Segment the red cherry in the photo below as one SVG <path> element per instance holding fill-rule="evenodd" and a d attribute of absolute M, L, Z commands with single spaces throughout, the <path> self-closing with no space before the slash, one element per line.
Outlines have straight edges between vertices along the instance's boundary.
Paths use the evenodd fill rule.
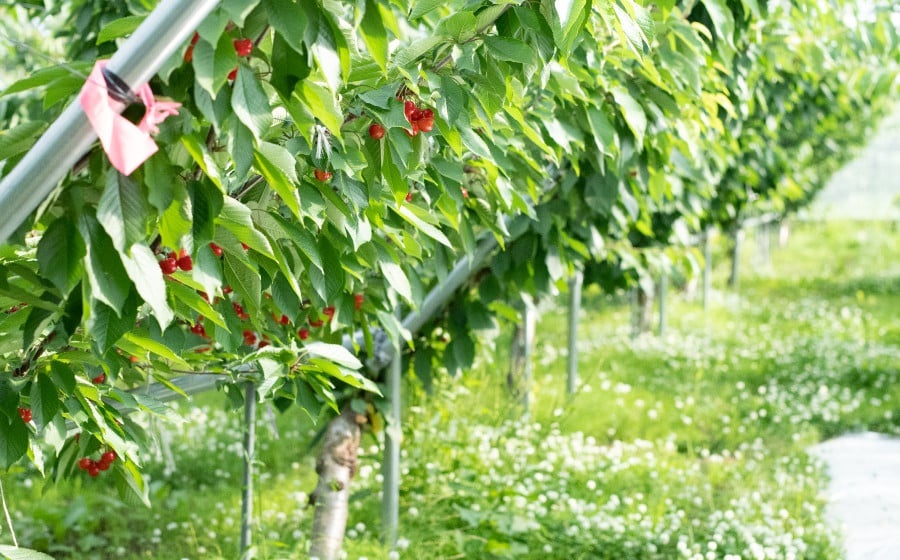
<path fill-rule="evenodd" d="M 194 351 L 198 353 L 204 353 L 212 351 L 212 347 L 208 345 L 204 345 L 206 346 L 201 346 L 195 349 Z"/>
<path fill-rule="evenodd" d="M 407 203 L 408 202 L 412 202 L 414 197 L 413 192 L 411 191 L 409 191 L 406 195 L 405 199 Z"/>
<path fill-rule="evenodd" d="M 226 285 L 223 289 L 223 294 L 229 294 L 233 292 L 233 289 L 228 285 Z"/>
<path fill-rule="evenodd" d="M 236 79 L 238 68 L 236 67 L 227 75 L 227 79 L 232 81 Z"/>
<path fill-rule="evenodd" d="M 170 275 L 174 273 L 178 268 L 178 261 L 173 257 L 168 257 L 158 262 L 164 275 Z"/>
<path fill-rule="evenodd" d="M 309 338 L 310 337 L 310 333 L 309 329 L 305 328 L 302 328 L 298 330 L 298 336 L 301 340 L 305 340 Z"/>
<path fill-rule="evenodd" d="M 419 129 L 423 132 L 432 132 L 434 125 L 434 121 L 433 117 L 431 118 L 423 117 L 422 119 L 418 120 L 416 124 L 418 125 Z"/>
<path fill-rule="evenodd" d="M 88 457 L 84 457 L 78 461 L 78 467 L 82 470 L 88 470 L 93 464 L 94 466 L 94 461 Z"/>
<path fill-rule="evenodd" d="M 364 301 L 364 295 L 362 294 L 354 294 L 354 309 L 358 311 L 359 310 L 360 310 Z"/>
<path fill-rule="evenodd" d="M 95 464 L 92 464 L 87 470 L 88 474 L 92 477 L 96 477 L 98 476 L 100 472 L 99 465 Z"/>
<path fill-rule="evenodd" d="M 410 122 L 415 119 L 411 119 L 413 113 L 417 110 L 417 108 L 414 102 L 407 100 L 404 105 L 404 112 L 407 119 Z"/>
<path fill-rule="evenodd" d="M 110 467 L 110 463 L 106 462 L 101 459 L 101 460 L 96 463 L 97 468 L 101 471 L 105 471 L 109 469 Z"/>
<path fill-rule="evenodd" d="M 411 130 L 407 129 L 403 129 L 409 137 L 413 137 L 417 135 L 420 129 L 417 122 L 412 122 L 411 125 Z"/>
<path fill-rule="evenodd" d="M 198 323 L 189 328 L 191 332 L 199 336 L 206 338 L 207 336 L 205 328 L 202 324 Z"/>
<path fill-rule="evenodd" d="M 469 196 L 468 190 L 464 187 L 461 188 L 461 193 L 464 199 L 467 199 Z"/>
<path fill-rule="evenodd" d="M 417 109 L 415 109 L 411 114 L 409 118 L 412 121 L 418 121 L 422 118 L 423 114 L 421 110 Z"/>
<path fill-rule="evenodd" d="M 243 334 L 243 340 L 246 345 L 251 346 L 255 345 L 257 342 L 257 336 L 255 332 L 250 330 L 244 330 L 242 334 Z"/>
<path fill-rule="evenodd" d="M 233 41 L 233 45 L 236 53 L 239 57 L 249 56 L 251 53 L 254 45 L 252 39 L 237 39 Z"/>
<path fill-rule="evenodd" d="M 316 179 L 322 182 L 326 182 L 330 180 L 332 176 L 331 172 L 319 169 L 315 169 L 314 174 Z"/>
<path fill-rule="evenodd" d="M 184 54 L 183 59 L 184 61 L 189 63 L 192 62 L 194 47 L 193 43 L 187 47 L 187 48 Z"/>
<path fill-rule="evenodd" d="M 278 322 L 282 325 L 286 325 L 290 324 L 290 320 L 289 317 L 283 314 L 280 318 Z"/>
<path fill-rule="evenodd" d="M 314 320 L 310 318 L 309 321 L 310 326 L 315 327 L 319 327 L 323 326 L 324 322 L 323 320 L 319 319 Z"/>
<path fill-rule="evenodd" d="M 215 243 L 209 243 L 209 246 L 212 251 L 216 257 L 222 257 L 223 253 L 223 248 Z"/>
<path fill-rule="evenodd" d="M 139 362 L 138 361 L 138 357 L 136 356 L 130 356 L 129 358 L 130 362 L 135 363 Z"/>
<path fill-rule="evenodd" d="M 101 460 L 105 462 L 110 463 L 114 462 L 117 458 L 117 455 L 115 451 L 110 450 L 106 452 L 101 456 Z"/>
<path fill-rule="evenodd" d="M 243 250 L 247 251 L 251 248 L 245 243 L 241 242 L 241 247 L 242 245 Z"/>
<path fill-rule="evenodd" d="M 422 118 L 425 119 L 432 119 L 433 121 L 434 115 L 433 109 L 427 108 L 422 111 Z"/>
<path fill-rule="evenodd" d="M 385 129 L 381 124 L 377 123 L 373 123 L 369 128 L 369 134 L 372 139 L 379 140 L 383 138 L 385 134 Z"/>
<path fill-rule="evenodd" d="M 92 378 L 92 382 L 95 384 L 101 384 L 105 381 L 106 377 L 104 373 L 102 373 L 97 376 Z"/>
<path fill-rule="evenodd" d="M 177 265 L 181 270 L 186 271 L 192 271 L 193 266 L 192 258 L 189 255 L 181 257 L 177 261 Z"/>
<path fill-rule="evenodd" d="M 332 320 L 335 314 L 335 307 L 331 306 L 328 306 L 323 309 L 323 313 L 326 317 L 328 321 Z"/>
<path fill-rule="evenodd" d="M 270 342 L 265 340 L 264 340 L 259 343 L 258 348 L 260 349 L 270 346 Z"/>
<path fill-rule="evenodd" d="M 18 412 L 23 422 L 28 423 L 32 421 L 32 411 L 28 408 L 23 408 L 18 408 Z"/>
<path fill-rule="evenodd" d="M 192 37 L 190 44 L 193 46 L 194 45 L 199 41 L 200 37 L 198 32 L 195 32 Z"/>

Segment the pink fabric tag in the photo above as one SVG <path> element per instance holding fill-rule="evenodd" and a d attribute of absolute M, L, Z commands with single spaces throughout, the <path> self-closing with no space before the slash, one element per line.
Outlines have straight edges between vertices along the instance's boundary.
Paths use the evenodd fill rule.
<path fill-rule="evenodd" d="M 141 122 L 136 126 L 118 113 L 124 108 L 123 104 L 109 97 L 101 70 L 109 61 L 98 61 L 92 71 L 79 96 L 79 100 L 82 107 L 112 165 L 122 174 L 129 175 L 159 149 L 149 134 L 158 132 L 157 125 L 171 115 L 177 114 L 180 104 L 172 102 L 159 102 L 155 100 L 148 84 L 144 84 L 137 89 L 136 96 L 146 105 L 146 112 Z"/>

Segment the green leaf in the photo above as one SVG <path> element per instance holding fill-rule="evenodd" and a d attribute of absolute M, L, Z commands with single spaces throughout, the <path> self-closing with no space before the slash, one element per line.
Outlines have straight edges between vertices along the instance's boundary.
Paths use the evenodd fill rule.
<path fill-rule="evenodd" d="M 334 95 L 328 89 L 309 80 L 301 81 L 295 90 L 294 95 L 312 114 L 324 124 L 334 136 L 341 139 L 341 129 L 344 118 L 341 108 Z"/>
<path fill-rule="evenodd" d="M 162 214 L 159 224 L 159 229 L 162 245 L 168 247 L 180 247 L 185 245 L 184 238 L 189 237 L 193 230 L 191 201 L 186 188 L 181 183 L 176 183 L 171 204 Z"/>
<path fill-rule="evenodd" d="M 428 214 L 423 212 L 423 216 L 416 215 L 416 211 L 407 205 L 402 205 L 394 210 L 405 220 L 414 226 L 420 232 L 435 240 L 453 250 L 454 247 L 450 241 L 439 228 L 425 221 Z"/>
<path fill-rule="evenodd" d="M 70 77 L 73 71 L 78 72 L 84 75 L 88 74 L 94 62 L 74 62 L 63 65 L 59 65 L 46 68 L 40 69 L 32 73 L 27 77 L 15 82 L 3 91 L 2 96 L 18 93 L 46 85 L 61 79 Z"/>
<path fill-rule="evenodd" d="M 121 18 L 113 21 L 104 26 L 98 34 L 96 44 L 99 45 L 112 40 L 129 35 L 134 32 L 147 16 L 143 15 L 135 15 Z"/>
<path fill-rule="evenodd" d="M 87 325 L 91 338 L 102 354 L 110 348 L 126 333 L 134 329 L 137 310 L 137 297 L 133 291 L 131 296 L 119 309 L 114 309 L 96 299 L 91 299 L 90 314 Z"/>
<path fill-rule="evenodd" d="M 525 42 L 512 38 L 489 35 L 484 38 L 485 45 L 489 50 L 491 55 L 497 59 L 524 64 L 532 64 L 534 61 L 534 54 L 531 48 Z"/>
<path fill-rule="evenodd" d="M 616 139 L 616 131 L 604 112 L 600 109 L 589 106 L 587 110 L 588 123 L 596 146 L 601 153 L 608 155 L 613 155 Z"/>
<path fill-rule="evenodd" d="M 166 296 L 165 280 L 157 260 L 153 252 L 148 246 L 141 244 L 135 244 L 130 249 L 130 255 L 120 252 L 122 263 L 140 295 L 150 307 L 159 324 L 160 328 L 164 330 L 174 318 L 174 314 L 168 304 Z"/>
<path fill-rule="evenodd" d="M 216 97 L 219 90 L 227 81 L 227 74 L 238 66 L 238 59 L 234 49 L 232 40 L 226 33 L 218 37 L 215 47 L 204 39 L 199 41 L 194 48 L 192 64 L 194 68 L 197 84 L 203 89 L 207 91 L 212 98 Z"/>
<path fill-rule="evenodd" d="M 304 33 L 309 23 L 304 9 L 292 0 L 263 0 L 268 16 L 268 21 L 287 44 L 298 53 L 303 54 L 304 50 L 303 43 Z"/>
<path fill-rule="evenodd" d="M 381 259 L 378 264 L 381 271 L 388 285 L 409 302 L 413 304 L 412 292 L 410 283 L 406 275 L 400 266 L 395 262 Z"/>
<path fill-rule="evenodd" d="M 86 256 L 84 260 L 85 269 L 91 289 L 91 295 L 106 304 L 118 314 L 128 296 L 131 286 L 127 273 L 111 240 L 94 217 L 88 213 L 84 213 L 79 218 L 79 228 L 82 237 L 86 242 Z"/>
<path fill-rule="evenodd" d="M 266 94 L 254 72 L 245 66 L 240 66 L 234 83 L 231 106 L 240 121 L 253 133 L 254 137 L 258 140 L 267 133 L 272 124 L 272 112 Z"/>
<path fill-rule="evenodd" d="M 6 470 L 24 456 L 28 449 L 29 431 L 25 423 L 19 417 L 9 418 L 0 415 L 0 470 Z"/>
<path fill-rule="evenodd" d="M 142 241 L 146 238 L 149 215 L 149 207 L 137 182 L 132 179 L 113 170 L 109 171 L 105 188 L 97 207 L 97 218 L 112 240 L 114 245 L 118 251 L 122 252 L 132 245 Z"/>
<path fill-rule="evenodd" d="M 370 54 L 383 72 L 386 72 L 388 59 L 388 43 L 386 31 L 379 9 L 379 4 L 373 0 L 366 0 L 365 5 L 365 12 L 361 21 L 360 29 L 361 34 Z"/>
<path fill-rule="evenodd" d="M 67 215 L 63 215 L 51 223 L 42 237 L 37 249 L 37 258 L 40 272 L 45 277 L 50 280 L 59 291 L 64 298 L 79 281 L 83 271 L 83 258 L 86 253 L 85 245 L 75 225 Z"/>
<path fill-rule="evenodd" d="M 464 11 L 451 14 L 440 21 L 434 32 L 435 35 L 444 37 L 460 43 L 464 42 L 473 37 L 475 33 L 476 18 L 473 12 L 467 11 Z"/>
<path fill-rule="evenodd" d="M 221 314 L 206 300 L 198 293 L 185 285 L 177 282 L 173 282 L 168 285 L 169 292 L 177 299 L 201 315 L 227 331 L 229 330 L 227 324 Z"/>
<path fill-rule="evenodd" d="M 446 0 L 418 0 L 414 2 L 411 10 L 409 16 L 410 21 L 420 18 L 438 7 L 446 4 Z"/>
<path fill-rule="evenodd" d="M 31 148 L 41 134 L 47 127 L 47 123 L 40 121 L 30 121 L 7 130 L 0 131 L 0 161 L 27 151 Z"/>
<path fill-rule="evenodd" d="M 717 39 L 723 40 L 728 47 L 733 51 L 734 45 L 733 40 L 735 22 L 731 11 L 723 0 L 702 0 L 703 4 L 707 11 L 714 25 Z"/>
<path fill-rule="evenodd" d="M 7 560 L 54 560 L 51 556 L 31 549 L 19 548 L 7 545 L 0 545 L 0 554 Z"/>
<path fill-rule="evenodd" d="M 270 258 L 274 258 L 271 246 L 267 238 L 259 231 L 254 226 L 250 209 L 239 201 L 230 197 L 225 197 L 223 206 L 217 218 L 216 223 L 232 232 L 239 240 L 260 253 Z"/>
<path fill-rule="evenodd" d="M 361 369 L 363 364 L 351 353 L 344 347 L 340 345 L 321 342 L 313 342 L 305 345 L 305 349 L 309 352 L 311 356 L 323 358 L 342 366 L 352 369 Z"/>
<path fill-rule="evenodd" d="M 30 404 L 34 419 L 38 426 L 43 427 L 47 425 L 56 414 L 59 408 L 60 400 L 56 386 L 48 375 L 43 374 L 39 374 L 35 376 L 31 389 L 30 398 Z"/>
<path fill-rule="evenodd" d="M 294 183 L 298 182 L 294 158 L 288 150 L 281 146 L 274 144 L 262 142 L 254 153 L 254 159 L 255 167 L 288 207 L 296 218 L 300 219 L 300 202 L 297 190 Z"/>
<path fill-rule="evenodd" d="M 228 14 L 231 20 L 239 27 L 243 26 L 246 18 L 259 3 L 260 0 L 223 0 L 222 5 L 224 12 Z"/>
<path fill-rule="evenodd" d="M 258 314 L 260 307 L 261 292 L 262 292 L 260 275 L 257 271 L 252 269 L 245 263 L 239 259 L 226 252 L 224 256 L 224 267 L 225 281 L 232 287 L 242 303 L 246 305 L 250 314 Z"/>
<path fill-rule="evenodd" d="M 141 348 L 146 351 L 159 356 L 174 363 L 176 365 L 188 369 L 190 368 L 189 364 L 164 344 L 131 331 L 124 334 L 123 340 Z"/>
<path fill-rule="evenodd" d="M 611 92 L 616 102 L 619 106 L 621 110 L 626 123 L 635 137 L 636 148 L 641 151 L 643 143 L 643 138 L 647 125 L 647 117 L 640 103 L 632 97 L 628 91 L 621 87 L 615 87 Z"/>

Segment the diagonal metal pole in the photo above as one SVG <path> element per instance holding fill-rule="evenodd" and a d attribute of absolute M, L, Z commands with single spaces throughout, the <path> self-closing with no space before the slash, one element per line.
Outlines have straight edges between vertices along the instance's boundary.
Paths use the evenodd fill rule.
<path fill-rule="evenodd" d="M 96 137 L 79 103 L 76 99 L 49 128 L 15 168 L 0 181 L 0 244 L 4 244 L 10 236 L 56 187 L 58 183 L 95 141 Z M 107 67 L 133 88 L 148 81 L 177 50 L 182 47 L 206 16 L 219 4 L 221 0 L 162 0 L 159 4 L 111 59 Z"/>

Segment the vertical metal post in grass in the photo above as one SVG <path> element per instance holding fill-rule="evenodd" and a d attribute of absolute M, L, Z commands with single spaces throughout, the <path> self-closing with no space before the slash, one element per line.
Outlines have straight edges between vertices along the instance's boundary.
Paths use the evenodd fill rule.
<path fill-rule="evenodd" d="M 524 363 L 523 372 L 523 393 L 522 400 L 526 418 L 530 413 L 530 390 L 532 381 L 533 369 L 532 361 L 536 326 L 536 302 L 526 301 L 523 318 L 524 338 L 523 359 Z"/>
<path fill-rule="evenodd" d="M 243 559 L 251 546 L 252 535 L 253 491 L 253 464 L 255 460 L 255 446 L 256 406 L 257 396 L 255 384 L 251 382 L 246 384 L 244 410 L 244 436 L 243 447 L 244 455 L 243 459 L 242 498 L 240 548 Z"/>
<path fill-rule="evenodd" d="M 578 359 L 577 330 L 582 298 L 583 272 L 579 270 L 569 280 L 568 333 L 567 390 L 568 395 L 574 395 L 577 389 L 578 383 Z"/>
<path fill-rule="evenodd" d="M 390 418 L 386 419 L 385 446 L 382 468 L 383 480 L 382 513 L 382 529 L 385 544 L 392 548 L 396 545 L 399 519 L 400 455 L 400 449 L 402 433 L 401 426 L 401 393 L 402 355 L 400 351 L 401 340 L 395 340 L 394 345 L 394 355 L 388 369 L 386 390 L 390 405 Z"/>
<path fill-rule="evenodd" d="M 661 274 L 658 284 L 659 310 L 659 316 L 658 333 L 660 337 L 665 335 L 667 324 L 667 316 L 666 299 L 668 287 L 668 273 L 664 270 Z"/>
<path fill-rule="evenodd" d="M 703 301 L 703 306 L 704 310 L 708 310 L 711 290 L 712 264 L 711 237 L 711 229 L 708 228 L 703 234 L 703 253 L 704 261 L 702 295 Z"/>
<path fill-rule="evenodd" d="M 630 294 L 631 306 L 630 304 L 631 316 L 631 334 L 632 338 L 637 338 L 640 334 L 639 288 L 636 286 L 631 289 Z"/>

